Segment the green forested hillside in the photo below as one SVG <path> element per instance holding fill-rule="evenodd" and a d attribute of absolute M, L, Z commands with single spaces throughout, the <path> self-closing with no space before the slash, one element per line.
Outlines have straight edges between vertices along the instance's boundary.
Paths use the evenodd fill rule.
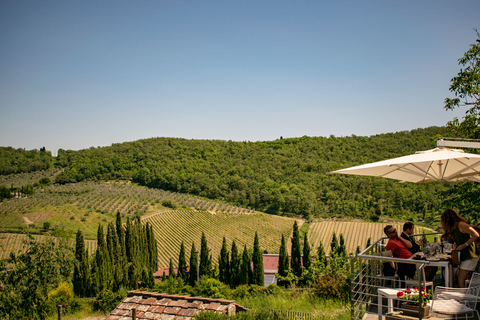
<path fill-rule="evenodd" d="M 191 140 L 176 138 L 154 138 L 77 151 L 59 150 L 54 165 L 65 170 L 56 176 L 56 183 L 65 183 L 92 180 L 130 179 L 144 186 L 206 197 L 274 214 L 329 217 L 353 217 L 377 219 L 379 215 L 395 216 L 404 219 L 431 219 L 443 209 L 441 194 L 452 186 L 445 184 L 416 185 L 366 177 L 327 175 L 332 170 L 408 154 L 416 151 L 435 148 L 435 137 L 447 135 L 445 127 L 430 127 L 430 128 L 365 137 L 303 137 L 260 142 L 239 142 L 216 140 Z"/>

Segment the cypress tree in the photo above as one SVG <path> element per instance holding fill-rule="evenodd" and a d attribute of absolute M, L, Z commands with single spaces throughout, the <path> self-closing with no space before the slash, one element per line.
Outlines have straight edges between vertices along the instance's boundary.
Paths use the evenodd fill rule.
<path fill-rule="evenodd" d="M 226 238 L 224 236 L 222 246 L 220 253 L 219 259 L 218 260 L 219 280 L 224 283 L 228 285 L 230 283 L 229 266 L 229 254 L 227 248 Z"/>
<path fill-rule="evenodd" d="M 310 245 L 308 241 L 308 237 L 306 232 L 305 234 L 303 250 L 303 267 L 305 270 L 309 270 L 311 265 L 311 250 Z"/>
<path fill-rule="evenodd" d="M 124 256 L 126 255 L 125 250 L 125 232 L 121 222 L 121 216 L 119 211 L 117 211 L 116 218 L 116 231 L 119 244 L 121 251 L 121 255 Z"/>
<path fill-rule="evenodd" d="M 286 249 L 285 237 L 282 233 L 281 243 L 279 251 L 279 260 L 278 273 L 281 277 L 285 277 L 288 275 L 289 267 L 289 258 Z"/>
<path fill-rule="evenodd" d="M 241 261 L 240 258 L 236 244 L 234 239 L 232 243 L 231 253 L 230 266 L 230 285 L 233 289 L 239 285 L 239 277 Z"/>
<path fill-rule="evenodd" d="M 302 272 L 301 261 L 300 242 L 300 238 L 298 226 L 296 220 L 294 223 L 293 229 L 293 233 L 291 243 L 291 265 L 293 273 L 297 276 L 300 277 Z"/>
<path fill-rule="evenodd" d="M 340 238 L 339 242 L 338 253 L 339 255 L 346 256 L 346 251 L 345 240 L 342 233 L 341 235 L 340 233 Z"/>
<path fill-rule="evenodd" d="M 330 254 L 332 256 L 337 254 L 338 252 L 338 240 L 336 236 L 336 234 L 334 231 L 332 238 L 332 240 L 330 246 L 331 247 Z"/>
<path fill-rule="evenodd" d="M 153 228 L 150 224 L 150 233 L 151 235 L 150 244 L 152 255 L 152 270 L 156 272 L 158 269 L 158 248 L 157 243 L 153 229 Z"/>
<path fill-rule="evenodd" d="M 254 246 L 252 258 L 253 266 L 253 276 L 252 283 L 257 285 L 260 286 L 264 286 L 264 274 L 263 259 L 262 250 L 260 249 L 259 240 L 257 232 L 255 234 L 254 242 Z"/>
<path fill-rule="evenodd" d="M 244 245 L 244 251 L 243 251 L 241 264 L 239 278 L 239 283 L 240 285 L 244 284 L 248 284 L 250 280 L 249 275 L 251 274 L 250 257 L 249 257 L 246 245 Z"/>
<path fill-rule="evenodd" d="M 326 267 L 327 265 L 326 255 L 325 252 L 324 247 L 322 241 L 321 243 L 320 241 L 319 246 L 317 249 L 317 259 L 320 264 Z"/>
<path fill-rule="evenodd" d="M 84 237 L 82 232 L 80 229 L 77 231 L 76 238 L 75 254 L 76 260 L 74 265 L 73 284 L 74 288 L 74 292 L 77 296 L 82 297 L 88 296 L 90 292 L 90 269 L 89 267 L 87 251 L 85 247 Z"/>
<path fill-rule="evenodd" d="M 189 280 L 189 284 L 192 286 L 194 286 L 197 279 L 197 255 L 195 245 L 193 242 L 192 245 L 190 255 L 190 263 Z"/>
<path fill-rule="evenodd" d="M 181 244 L 179 256 L 178 261 L 178 277 L 182 279 L 185 283 L 187 280 L 187 265 L 185 255 L 185 248 L 184 243 L 182 240 Z"/>
<path fill-rule="evenodd" d="M 127 221 L 125 235 L 125 247 L 127 262 L 133 262 L 134 249 L 133 228 L 130 218 L 131 217 L 127 217 Z"/>
<path fill-rule="evenodd" d="M 205 275 L 210 276 L 211 267 L 211 263 L 209 251 L 205 234 L 202 231 L 201 243 L 200 258 L 199 273 L 200 277 Z"/>
<path fill-rule="evenodd" d="M 176 274 L 174 268 L 172 258 L 170 258 L 169 263 L 169 274 L 168 279 L 171 280 L 176 278 Z"/>
<path fill-rule="evenodd" d="M 110 289 L 110 278 L 111 274 L 110 265 L 110 258 L 107 247 L 103 227 L 99 223 L 97 234 L 97 249 L 95 255 L 96 270 L 96 274 L 97 286 L 98 284 L 97 290 L 101 290 Z"/>
<path fill-rule="evenodd" d="M 138 285 L 138 281 L 137 274 L 135 268 L 135 264 L 131 263 L 129 263 L 128 269 L 129 287 L 131 289 L 137 289 Z"/>

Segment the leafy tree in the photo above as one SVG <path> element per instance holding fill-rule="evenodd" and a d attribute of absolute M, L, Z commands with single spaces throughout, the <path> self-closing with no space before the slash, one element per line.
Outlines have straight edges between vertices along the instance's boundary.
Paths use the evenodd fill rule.
<path fill-rule="evenodd" d="M 66 241 L 62 240 L 58 243 L 51 241 L 47 241 L 40 243 L 30 238 L 27 242 L 28 250 L 17 255 L 12 253 L 10 255 L 10 259 L 0 261 L 0 311 L 0 318 L 5 319 L 45 319 L 48 311 L 48 292 L 52 289 L 56 288 L 60 282 L 70 278 L 70 273 L 73 266 L 74 256 Z"/>
<path fill-rule="evenodd" d="M 455 98 L 445 98 L 445 110 L 453 110 L 463 105 L 468 107 L 465 116 L 461 122 L 456 118 L 448 123 L 449 127 L 462 134 L 467 138 L 480 139 L 480 35 L 477 30 L 478 43 L 470 45 L 470 49 L 458 61 L 462 67 L 456 77 L 452 78 L 449 90 L 455 95 Z"/>
<path fill-rule="evenodd" d="M 254 241 L 254 246 L 252 258 L 253 266 L 253 275 L 252 284 L 258 285 L 259 286 L 263 286 L 264 284 L 264 277 L 263 258 L 262 251 L 260 248 L 258 234 L 256 231 Z"/>
<path fill-rule="evenodd" d="M 291 264 L 292 270 L 295 275 L 295 276 L 300 277 L 302 273 L 301 259 L 300 244 L 300 236 L 298 226 L 296 221 L 295 220 L 293 227 L 293 232 L 291 242 Z"/>
<path fill-rule="evenodd" d="M 184 243 L 182 240 L 181 244 L 178 261 L 178 277 L 182 279 L 183 281 L 187 281 L 187 265 L 185 255 L 185 248 Z"/>

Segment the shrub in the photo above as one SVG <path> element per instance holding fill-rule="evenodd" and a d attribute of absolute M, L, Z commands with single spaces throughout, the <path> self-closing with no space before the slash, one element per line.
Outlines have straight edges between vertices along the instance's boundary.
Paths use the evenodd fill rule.
<path fill-rule="evenodd" d="M 172 200 L 165 200 L 161 202 L 164 207 L 173 208 L 171 209 L 176 209 L 177 206 L 176 205 Z"/>
<path fill-rule="evenodd" d="M 326 271 L 315 278 L 315 282 L 314 289 L 315 294 L 321 297 L 330 298 L 336 298 L 344 300 L 348 300 L 350 291 L 349 276 L 348 272 L 344 270 L 339 270 L 335 272 L 329 272 L 329 267 L 327 267 Z"/>
<path fill-rule="evenodd" d="M 49 311 L 53 312 L 57 309 L 57 305 L 62 305 L 62 310 L 64 314 L 74 312 L 80 310 L 80 304 L 77 298 L 75 298 L 72 288 L 65 282 L 61 282 L 56 289 L 53 290 L 48 293 L 48 299 Z"/>
<path fill-rule="evenodd" d="M 95 300 L 93 304 L 93 309 L 96 311 L 109 312 L 113 310 L 123 299 L 126 295 L 125 295 L 121 292 L 113 293 L 113 292 L 109 290 L 105 290 L 98 293 Z"/>
<path fill-rule="evenodd" d="M 228 299 L 233 295 L 229 287 L 217 279 L 209 278 L 205 276 L 199 280 L 193 288 L 192 293 L 196 296 L 200 296 L 214 298 L 221 298 Z"/>

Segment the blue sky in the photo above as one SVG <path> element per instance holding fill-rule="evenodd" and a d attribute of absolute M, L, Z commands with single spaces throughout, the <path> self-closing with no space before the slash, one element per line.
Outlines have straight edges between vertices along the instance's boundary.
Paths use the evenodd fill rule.
<path fill-rule="evenodd" d="M 480 0 L 444 1 L 440 0 L 404 1 L 159 1 L 44 1 L 2 0 L 0 6 L 0 145 L 31 149 L 45 147 L 55 153 L 59 148 L 76 150 L 153 137 L 178 137 L 190 139 L 215 139 L 241 141 L 260 141 L 303 136 L 366 136 L 445 124 L 455 116 L 462 117 L 465 111 L 448 112 L 443 109 L 444 98 L 452 96 L 449 91 L 450 80 L 460 70 L 457 61 L 477 38 L 473 28 L 480 28 Z"/>

